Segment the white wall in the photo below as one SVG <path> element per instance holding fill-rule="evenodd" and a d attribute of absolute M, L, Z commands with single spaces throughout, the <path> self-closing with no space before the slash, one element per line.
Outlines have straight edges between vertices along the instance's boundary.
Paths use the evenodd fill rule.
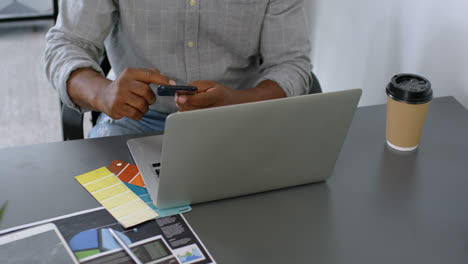
<path fill-rule="evenodd" d="M 385 103 L 385 86 L 394 74 L 408 72 L 423 75 L 431 81 L 436 97 L 450 95 L 454 96 L 468 108 L 468 0 L 353 0 L 305 0 L 307 4 L 312 43 L 312 59 L 315 72 L 320 81 L 324 91 L 333 91 L 359 87 L 364 91 L 360 106 Z"/>

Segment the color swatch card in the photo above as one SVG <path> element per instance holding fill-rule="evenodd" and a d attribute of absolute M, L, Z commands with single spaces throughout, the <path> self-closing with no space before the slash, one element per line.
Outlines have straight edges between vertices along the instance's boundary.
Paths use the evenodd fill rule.
<path fill-rule="evenodd" d="M 188 212 L 192 210 L 191 206 L 185 206 L 163 209 L 159 209 L 155 207 L 147 190 L 141 175 L 138 170 L 137 166 L 119 160 L 115 160 L 107 168 L 113 173 L 122 181 L 124 182 L 126 186 L 145 202 L 149 206 L 158 214 L 157 218 L 169 216 Z"/>
<path fill-rule="evenodd" d="M 79 176 L 75 177 L 78 182 L 99 202 L 106 208 L 109 213 L 120 222 L 120 224 L 126 228 L 131 227 L 157 217 L 157 213 L 133 192 L 114 174 L 106 168 L 103 167 Z"/>
<path fill-rule="evenodd" d="M 140 174 L 138 169 L 135 165 L 124 162 L 123 161 L 115 160 L 107 168 L 117 176 L 121 181 L 138 186 L 145 188 L 147 188 L 146 187 L 142 178 L 141 174 Z"/>
<path fill-rule="evenodd" d="M 192 210 L 191 206 L 184 206 L 161 209 L 156 208 L 152 201 L 148 192 L 146 188 L 144 188 L 134 185 L 127 183 L 124 184 L 131 190 L 139 197 L 158 214 L 157 218 L 175 215 L 188 212 Z"/>

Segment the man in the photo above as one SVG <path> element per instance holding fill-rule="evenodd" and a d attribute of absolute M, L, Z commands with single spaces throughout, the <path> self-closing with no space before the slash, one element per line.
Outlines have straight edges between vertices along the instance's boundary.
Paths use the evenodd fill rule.
<path fill-rule="evenodd" d="M 90 137 L 96 137 L 162 130 L 168 113 L 293 96 L 307 93 L 311 80 L 310 47 L 304 11 L 304 0 L 80 0 L 61 0 L 57 24 L 47 33 L 46 62 L 46 73 L 51 83 L 58 91 L 63 102 L 78 111 L 94 110 L 102 112 L 97 124 L 90 132 Z M 197 94 L 172 97 L 159 97 L 154 94 L 150 86 L 159 84 L 170 85 L 191 85 L 199 87 Z M 107 80 L 97 62 L 105 49 L 116 77 L 115 81 Z"/>

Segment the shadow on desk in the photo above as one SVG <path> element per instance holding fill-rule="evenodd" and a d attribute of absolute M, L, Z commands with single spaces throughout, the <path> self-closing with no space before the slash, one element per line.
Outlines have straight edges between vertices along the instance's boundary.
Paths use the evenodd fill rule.
<path fill-rule="evenodd" d="M 303 259 L 307 254 L 320 262 L 316 263 L 327 263 L 330 258 L 329 239 L 332 233 L 330 217 L 329 189 L 327 184 L 322 182 L 289 188 L 210 203 L 199 204 L 193 206 L 193 211 L 185 215 L 193 227 L 201 234 L 208 234 L 214 237 L 201 237 L 202 241 L 207 241 L 207 245 L 216 260 L 229 259 L 231 263 L 296 263 L 290 256 L 302 256 L 297 259 Z M 243 248 L 249 248 L 248 252 L 237 253 L 234 249 L 240 244 L 244 244 Z M 276 246 L 274 250 L 260 241 L 268 241 L 269 246 L 273 240 Z M 282 252 L 277 250 L 283 248 L 294 249 L 294 252 Z M 210 241 L 221 241 L 225 244 L 213 243 Z"/>
<path fill-rule="evenodd" d="M 415 178 L 418 174 L 416 172 L 418 164 L 418 149 L 411 152 L 402 152 L 391 149 L 387 144 L 383 149 L 382 155 L 378 169 L 376 183 L 378 199 L 386 200 L 393 203 L 400 200 L 405 203 L 416 194 L 417 182 Z"/>

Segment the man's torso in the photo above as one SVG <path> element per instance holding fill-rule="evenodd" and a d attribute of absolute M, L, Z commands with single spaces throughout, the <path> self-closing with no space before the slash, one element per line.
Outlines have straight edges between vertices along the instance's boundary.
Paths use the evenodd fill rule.
<path fill-rule="evenodd" d="M 127 67 L 156 68 L 179 84 L 185 84 L 198 80 L 210 80 L 219 82 L 233 89 L 250 89 L 258 77 L 259 63 L 259 47 L 261 39 L 262 24 L 266 11 L 268 0 L 147 0 L 143 1 L 127 0 L 114 1 L 118 7 L 114 27 L 106 42 L 106 48 L 114 71 L 117 75 Z M 151 109 L 163 112 L 174 112 L 176 108 L 172 98 L 158 98 L 157 103 Z"/>

